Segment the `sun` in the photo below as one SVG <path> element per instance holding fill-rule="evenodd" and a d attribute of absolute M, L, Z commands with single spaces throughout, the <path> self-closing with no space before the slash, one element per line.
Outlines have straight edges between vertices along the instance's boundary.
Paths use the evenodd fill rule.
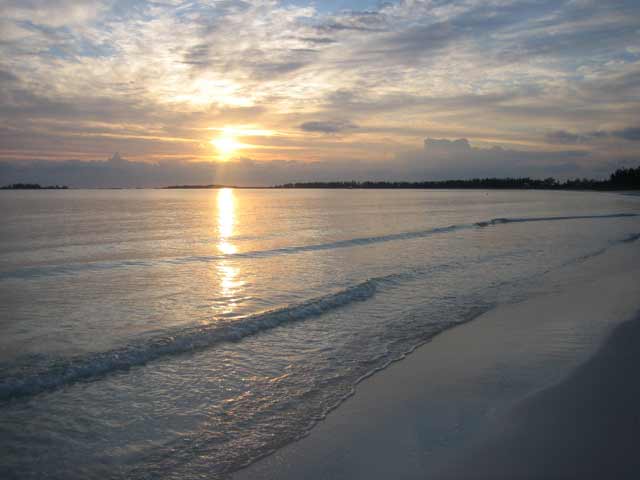
<path fill-rule="evenodd" d="M 238 142 L 234 136 L 227 133 L 211 140 L 210 142 L 216 149 L 221 159 L 227 159 L 231 157 L 234 153 L 242 147 L 242 144 Z"/>

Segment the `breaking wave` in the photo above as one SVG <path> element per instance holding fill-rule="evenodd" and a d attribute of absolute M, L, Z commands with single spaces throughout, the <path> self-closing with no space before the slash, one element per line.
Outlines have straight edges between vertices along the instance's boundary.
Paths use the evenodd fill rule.
<path fill-rule="evenodd" d="M 484 227 L 512 223 L 536 222 L 545 221 L 558 221 L 569 220 L 592 219 L 622 218 L 627 217 L 635 217 L 639 214 L 629 213 L 620 213 L 616 214 L 583 215 L 567 216 L 535 217 L 507 218 L 495 218 L 488 221 L 477 222 L 473 225 L 480 227 Z"/>
<path fill-rule="evenodd" d="M 16 397 L 34 395 L 47 390 L 52 390 L 84 380 L 116 371 L 123 371 L 166 356 L 198 351 L 224 341 L 237 341 L 248 336 L 273 328 L 285 323 L 304 320 L 347 305 L 354 302 L 363 301 L 373 296 L 380 285 L 384 283 L 393 282 L 397 275 L 390 275 L 386 277 L 375 278 L 330 294 L 310 299 L 301 303 L 259 313 L 242 318 L 204 326 L 192 327 L 175 331 L 113 350 L 51 362 L 47 367 L 31 372 L 13 368 L 6 366 L 0 368 L 0 400 L 7 400 Z"/>

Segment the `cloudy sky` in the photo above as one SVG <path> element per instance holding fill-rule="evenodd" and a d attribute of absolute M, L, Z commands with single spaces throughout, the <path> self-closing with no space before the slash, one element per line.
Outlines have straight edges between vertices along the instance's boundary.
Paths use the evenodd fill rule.
<path fill-rule="evenodd" d="M 150 186 L 177 183 L 227 182 L 266 185 L 290 180 L 451 178 L 500 175 L 604 176 L 613 168 L 640 164 L 640 3 L 636 0 L 468 0 L 464 1 L 284 0 L 92 0 L 0 0 L 0 183 L 35 181 L 83 186 Z"/>

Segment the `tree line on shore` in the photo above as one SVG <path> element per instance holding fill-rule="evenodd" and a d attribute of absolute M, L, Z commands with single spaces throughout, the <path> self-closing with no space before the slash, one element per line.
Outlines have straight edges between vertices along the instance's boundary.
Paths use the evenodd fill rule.
<path fill-rule="evenodd" d="M 0 187 L 0 189 L 7 190 L 38 190 L 42 189 L 49 190 L 58 190 L 60 189 L 64 190 L 69 188 L 64 185 L 60 185 L 42 186 L 36 183 L 16 183 Z"/>
<path fill-rule="evenodd" d="M 640 167 L 618 169 L 605 180 L 585 179 L 572 179 L 560 181 L 552 177 L 544 179 L 536 179 L 528 177 L 514 178 L 477 178 L 465 180 L 421 181 L 414 182 L 404 181 L 343 181 L 321 182 L 300 182 L 278 185 L 271 188 L 323 188 L 346 189 L 356 188 L 361 189 L 547 189 L 570 190 L 629 190 L 640 189 Z M 42 186 L 36 183 L 16 183 L 0 187 L 3 190 L 64 190 L 69 187 L 62 185 Z M 222 185 L 178 185 L 163 188 L 175 189 L 226 188 Z"/>
<path fill-rule="evenodd" d="M 347 189 L 351 188 L 368 189 L 465 189 L 550 189 L 581 190 L 585 189 L 594 190 L 615 190 L 640 189 L 640 167 L 635 168 L 624 168 L 616 170 L 607 180 L 581 179 L 572 179 L 560 181 L 552 177 L 544 179 L 534 179 L 529 177 L 515 178 L 479 178 L 464 180 L 423 181 L 414 182 L 404 181 L 393 182 L 387 181 L 361 181 L 306 182 L 287 183 L 274 188 L 338 188 Z"/>

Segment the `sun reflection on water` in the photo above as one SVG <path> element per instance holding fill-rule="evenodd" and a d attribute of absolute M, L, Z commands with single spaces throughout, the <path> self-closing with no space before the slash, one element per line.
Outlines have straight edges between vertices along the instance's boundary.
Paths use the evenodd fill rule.
<path fill-rule="evenodd" d="M 233 189 L 223 188 L 218 191 L 217 196 L 217 216 L 218 242 L 217 247 L 220 252 L 227 255 L 232 254 L 237 252 L 237 248 L 231 241 L 234 232 L 235 220 L 235 211 L 236 207 Z M 232 265 L 230 260 L 226 259 L 221 259 L 217 265 L 220 281 L 220 296 L 224 303 L 215 309 L 220 309 L 220 313 L 227 315 L 233 313 L 237 306 L 239 297 L 238 293 L 244 282 L 238 279 L 240 271 L 237 267 Z"/>
<path fill-rule="evenodd" d="M 233 234 L 235 219 L 235 204 L 233 190 L 228 188 L 223 188 L 218 191 L 217 197 L 218 223 L 219 238 L 218 249 L 225 254 L 231 254 L 236 253 L 237 249 L 229 240 L 229 239 Z"/>

